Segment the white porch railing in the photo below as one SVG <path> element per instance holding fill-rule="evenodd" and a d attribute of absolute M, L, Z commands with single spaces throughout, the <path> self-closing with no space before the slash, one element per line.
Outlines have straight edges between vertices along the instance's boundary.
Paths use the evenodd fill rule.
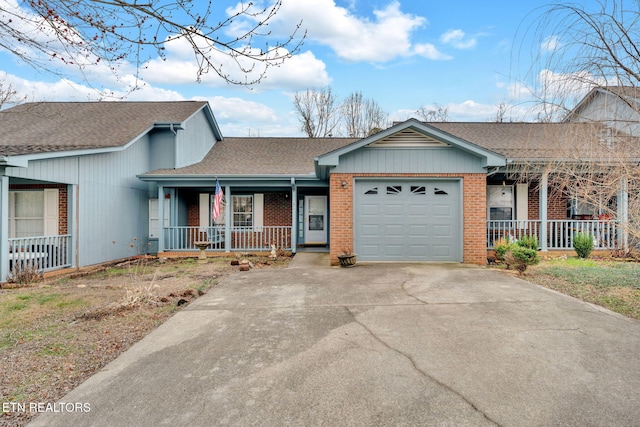
<path fill-rule="evenodd" d="M 594 249 L 616 249 L 621 246 L 616 237 L 617 232 L 616 221 L 610 220 L 548 220 L 547 225 L 547 233 L 546 240 L 548 249 L 572 250 L 572 238 L 577 233 L 588 233 L 594 237 Z M 487 247 L 492 248 L 495 241 L 506 236 L 517 239 L 524 235 L 535 235 L 541 243 L 540 220 L 530 220 L 526 221 L 516 220 L 514 221 L 487 221 Z"/>
<path fill-rule="evenodd" d="M 60 235 L 56 236 L 44 236 L 21 238 L 9 238 L 9 260 L 10 270 L 23 270 L 26 268 L 35 268 L 39 271 L 44 272 L 69 267 L 72 265 L 71 254 L 71 235 Z"/>
<path fill-rule="evenodd" d="M 162 251 L 193 251 L 198 250 L 195 242 L 208 241 L 210 245 L 207 250 L 214 251 L 226 251 L 226 232 L 230 232 L 230 244 L 229 251 L 242 251 L 246 252 L 255 251 L 263 252 L 271 250 L 272 244 L 280 249 L 291 250 L 292 246 L 291 241 L 292 227 L 288 226 L 238 227 L 232 227 L 229 231 L 223 226 L 200 227 L 196 226 L 173 226 L 164 228 L 164 241 Z"/>

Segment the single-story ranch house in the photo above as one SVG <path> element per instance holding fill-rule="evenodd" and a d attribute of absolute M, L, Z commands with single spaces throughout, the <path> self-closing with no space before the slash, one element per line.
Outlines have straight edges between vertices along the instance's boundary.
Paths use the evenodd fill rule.
<path fill-rule="evenodd" d="M 536 179 L 525 182 L 511 180 L 509 166 L 526 162 L 540 166 L 559 153 L 558 149 L 570 141 L 603 133 L 603 127 L 590 123 L 424 123 L 412 118 L 363 139 L 345 138 L 277 138 L 223 137 L 207 102 L 166 102 L 27 103 L 0 112 L 3 131 L 0 137 L 0 278 L 5 281 L 13 269 L 32 265 L 43 271 L 83 267 L 145 253 L 171 255 L 196 251 L 196 242 L 208 241 L 208 251 L 268 252 L 272 246 L 294 253 L 308 246 L 326 247 L 333 265 L 343 250 L 353 250 L 361 261 L 429 261 L 486 264 L 488 250 L 496 239 L 505 235 L 538 234 L 541 250 L 569 249 L 574 230 L 587 230 L 598 237 L 598 247 L 605 248 L 620 242 L 615 221 L 624 219 L 627 196 L 623 187 L 615 203 L 620 217 L 613 219 L 598 218 L 598 207 L 583 203 L 570 195 L 548 192 L 544 166 Z M 213 215 L 216 181 L 225 195 L 219 215 Z"/>

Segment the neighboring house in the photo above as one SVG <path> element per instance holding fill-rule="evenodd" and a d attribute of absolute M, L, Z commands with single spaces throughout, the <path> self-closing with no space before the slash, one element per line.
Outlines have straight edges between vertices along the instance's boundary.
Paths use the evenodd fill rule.
<path fill-rule="evenodd" d="M 609 127 L 636 137 L 640 136 L 640 89 L 635 87 L 615 86 L 593 88 L 565 117 L 565 122 L 600 122 L 605 124 Z"/>
<path fill-rule="evenodd" d="M 586 230 L 598 236 L 598 247 L 617 245 L 615 222 L 580 212 L 580 204 L 567 195 L 548 190 L 545 163 L 559 156 L 577 141 L 598 138 L 606 129 L 590 123 L 424 123 L 412 118 L 364 139 L 342 138 L 223 138 L 206 102 L 118 103 L 54 103 L 28 104 L 0 112 L 5 131 L 0 138 L 0 276 L 5 279 L 11 268 L 36 260 L 40 269 L 80 267 L 147 252 L 168 255 L 195 252 L 198 242 L 209 242 L 209 251 L 263 252 L 275 247 L 294 252 L 309 245 L 327 248 L 333 265 L 342 251 L 354 250 L 361 261 L 425 261 L 486 263 L 487 249 L 500 237 L 537 234 L 542 250 L 571 248 L 571 237 L 576 230 Z M 514 180 L 514 165 L 528 164 L 535 173 L 527 183 Z M 216 181 L 226 196 L 219 216 L 212 220 Z M 624 210 L 623 188 L 616 206 Z"/>
<path fill-rule="evenodd" d="M 200 161 L 222 137 L 207 102 L 96 102 L 92 103 L 28 103 L 0 112 L 3 130 L 0 136 L 0 279 L 4 281 L 12 268 L 33 264 L 45 271 L 69 267 L 81 267 L 127 257 L 148 251 L 149 199 L 157 193 L 156 189 L 138 179 L 136 175 L 159 168 L 182 167 Z"/>

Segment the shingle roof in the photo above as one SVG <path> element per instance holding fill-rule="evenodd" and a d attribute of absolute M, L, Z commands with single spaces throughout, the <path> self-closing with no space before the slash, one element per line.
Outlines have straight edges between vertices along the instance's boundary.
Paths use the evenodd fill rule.
<path fill-rule="evenodd" d="M 177 169 L 161 169 L 144 174 L 148 176 L 168 175 L 172 176 L 217 175 L 305 175 L 314 173 L 314 158 L 345 146 L 359 140 L 352 138 L 252 138 L 228 137 L 218 142 L 202 161 L 193 165 Z M 516 161 L 554 159 L 564 156 L 575 158 L 587 158 L 591 155 L 587 152 L 605 129 L 602 125 L 583 123 L 546 123 L 442 122 L 443 123 L 427 123 L 445 132 Z"/>
<path fill-rule="evenodd" d="M 62 102 L 28 103 L 9 109 L 0 111 L 0 156 L 18 155 L 84 149 L 116 147 L 125 145 L 147 130 L 155 123 L 181 123 L 204 106 L 207 102 L 195 101 L 181 101 L 179 102 Z"/>
<path fill-rule="evenodd" d="M 495 152 L 515 161 L 526 160 L 534 160 L 555 159 L 562 156 L 573 154 L 598 141 L 604 134 L 606 129 L 603 125 L 596 123 L 557 123 L 493 122 L 440 122 L 428 124 L 448 133 Z"/>
<path fill-rule="evenodd" d="M 314 158 L 320 155 L 344 146 L 357 140 L 352 138 L 252 138 L 228 137 L 221 141 L 216 143 L 214 147 L 200 163 L 178 169 L 163 169 L 154 171 L 145 175 L 199 175 L 203 174 L 220 175 L 305 175 L 314 173 Z"/>

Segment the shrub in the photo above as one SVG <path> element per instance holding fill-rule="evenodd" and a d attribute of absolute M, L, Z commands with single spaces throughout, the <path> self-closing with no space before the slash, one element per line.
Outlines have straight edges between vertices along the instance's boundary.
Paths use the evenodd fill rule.
<path fill-rule="evenodd" d="M 504 261 L 505 254 L 513 247 L 516 245 L 511 242 L 509 237 L 504 237 L 494 242 L 494 249 L 497 260 Z"/>
<path fill-rule="evenodd" d="M 522 263 L 526 265 L 534 265 L 539 263 L 539 259 L 537 249 L 533 249 L 526 247 L 519 246 L 521 247 L 516 247 L 511 250 L 517 262 Z"/>
<path fill-rule="evenodd" d="M 594 237 L 587 233 L 577 233 L 573 239 L 573 247 L 577 254 L 579 258 L 588 258 L 590 255 L 594 247 L 593 238 Z"/>
<path fill-rule="evenodd" d="M 537 236 L 533 235 L 524 235 L 520 237 L 521 238 L 517 241 L 517 245 L 521 247 L 531 249 L 537 251 L 539 246 L 538 244 L 538 240 Z"/>
<path fill-rule="evenodd" d="M 532 249 L 516 245 L 514 245 L 504 254 L 504 260 L 508 270 L 512 264 L 521 274 L 525 271 L 529 265 L 533 265 L 539 263 L 539 259 L 537 249 Z"/>

